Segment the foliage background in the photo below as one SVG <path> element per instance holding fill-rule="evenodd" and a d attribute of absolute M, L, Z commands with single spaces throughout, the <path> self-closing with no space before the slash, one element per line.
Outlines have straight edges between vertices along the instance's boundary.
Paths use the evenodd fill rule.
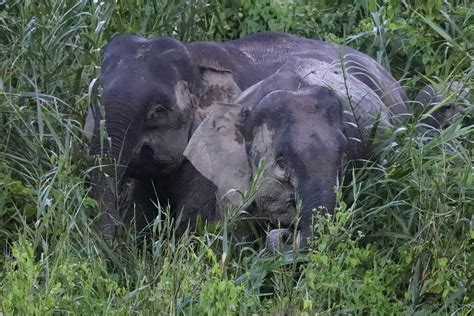
<path fill-rule="evenodd" d="M 264 252 L 261 240 L 252 245 L 234 245 L 228 237 L 229 222 L 219 223 L 176 241 L 172 236 L 171 220 L 167 217 L 154 223 L 152 237 L 144 241 L 134 235 L 117 248 L 109 248 L 96 234 L 97 206 L 88 196 L 87 176 L 91 165 L 81 127 L 91 97 L 90 84 L 98 75 L 102 51 L 108 40 L 118 33 L 134 32 L 147 36 L 173 36 L 185 41 L 200 40 L 227 40 L 266 30 L 282 31 L 349 45 L 369 54 L 389 69 L 404 84 L 411 97 L 425 82 L 444 83 L 456 80 L 471 88 L 473 81 L 474 6 L 470 1 L 408 0 L 321 1 L 229 0 L 148 1 L 9 0 L 0 2 L 0 311 L 6 314 L 78 313 L 83 314 L 127 313 L 270 314 L 353 314 L 450 313 L 469 314 L 473 308 L 473 265 L 474 215 L 472 94 L 464 99 L 449 95 L 462 105 L 462 116 L 445 130 L 428 130 L 416 115 L 403 127 L 388 135 L 386 143 L 372 161 L 348 169 L 353 176 L 351 186 L 339 188 L 338 214 L 332 218 L 320 218 L 315 221 L 320 237 L 314 240 L 309 254 L 272 256 Z"/>

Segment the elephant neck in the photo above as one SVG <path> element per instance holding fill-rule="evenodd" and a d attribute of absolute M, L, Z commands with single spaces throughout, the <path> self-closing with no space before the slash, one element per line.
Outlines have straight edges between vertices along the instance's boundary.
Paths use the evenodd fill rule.
<path fill-rule="evenodd" d="M 215 197 L 216 187 L 207 179 L 202 176 L 192 165 L 188 160 L 185 160 L 178 170 L 172 174 L 154 178 L 153 183 L 156 189 L 160 204 L 163 206 L 170 205 L 172 211 L 177 212 L 183 211 L 188 218 L 193 219 L 199 214 L 206 219 L 212 220 L 217 218 L 215 207 Z"/>

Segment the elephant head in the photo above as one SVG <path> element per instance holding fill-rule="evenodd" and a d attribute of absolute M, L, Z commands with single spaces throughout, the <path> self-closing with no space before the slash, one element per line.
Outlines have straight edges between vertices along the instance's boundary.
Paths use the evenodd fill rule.
<path fill-rule="evenodd" d="M 334 209 L 335 203 L 334 187 L 340 170 L 347 145 L 347 140 L 343 132 L 342 109 L 333 93 L 327 87 L 315 86 L 298 93 L 281 90 L 270 93 L 266 96 L 248 113 L 238 104 L 216 104 L 215 108 L 193 136 L 185 154 L 194 166 L 205 176 L 216 184 L 219 194 L 223 195 L 234 188 L 244 191 L 248 188 L 261 160 L 265 159 L 266 165 L 255 199 L 256 211 L 253 215 L 265 218 L 274 226 L 291 227 L 297 215 L 296 202 L 299 197 L 304 204 L 299 227 L 303 236 L 309 237 L 312 209 L 322 207 L 329 213 Z M 236 196 L 228 198 L 237 204 Z"/>
<path fill-rule="evenodd" d="M 295 59 L 288 62 L 309 65 L 306 69 L 296 67 L 294 72 L 283 69 L 243 92 L 235 102 L 230 104 L 215 104 L 208 116 L 194 133 L 184 154 L 201 174 L 213 182 L 218 187 L 218 196 L 223 196 L 232 204 L 240 204 L 240 195 L 232 194 L 232 189 L 247 190 L 257 171 L 260 161 L 264 159 L 266 167 L 256 194 L 253 215 L 265 218 L 274 226 L 292 227 L 297 216 L 297 199 L 301 200 L 302 206 L 298 228 L 303 246 L 309 236 L 313 209 L 332 213 L 336 204 L 335 187 L 346 159 L 354 159 L 361 156 L 360 140 L 355 137 L 366 136 L 374 124 L 374 117 L 378 117 L 378 126 L 389 126 L 383 102 L 356 78 L 348 78 L 348 89 L 340 91 L 341 76 L 327 71 L 335 69 L 331 65 L 311 60 Z M 363 131 L 355 122 L 357 116 L 363 116 L 361 120 L 365 126 Z M 350 98 L 357 108 L 353 112 L 347 103 Z M 378 113 L 363 114 L 377 109 Z"/>
<path fill-rule="evenodd" d="M 188 141 L 194 113 L 196 93 L 199 89 L 201 77 L 197 66 L 192 63 L 186 47 L 179 41 L 169 38 L 159 38 L 148 40 L 132 35 L 122 35 L 110 42 L 105 51 L 101 70 L 102 100 L 105 110 L 106 131 L 111 140 L 111 146 L 105 150 L 109 155 L 117 159 L 122 166 L 128 166 L 127 171 L 129 176 L 140 178 L 151 177 L 171 173 L 180 166 L 184 158 L 182 154 Z M 90 151 L 94 156 L 102 151 L 96 124 Z"/>
<path fill-rule="evenodd" d="M 106 153 L 118 161 L 127 176 L 140 179 L 154 178 L 171 175 L 181 166 L 184 158 L 183 153 L 193 129 L 205 115 L 205 107 L 216 98 L 224 101 L 240 92 L 229 71 L 194 59 L 186 45 L 175 39 L 164 37 L 148 39 L 135 35 L 122 35 L 113 39 L 106 47 L 101 68 L 102 100 L 105 111 L 105 128 L 111 140 L 111 146 L 105 149 Z M 93 156 L 99 154 L 105 150 L 100 140 L 99 123 L 101 117 L 90 115 L 88 121 L 95 121 L 86 125 L 90 130 L 85 132 L 92 135 L 90 151 Z"/>

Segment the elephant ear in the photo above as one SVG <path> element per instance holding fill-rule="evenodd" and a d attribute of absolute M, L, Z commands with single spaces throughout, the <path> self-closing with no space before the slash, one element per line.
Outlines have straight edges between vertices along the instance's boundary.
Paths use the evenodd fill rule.
<path fill-rule="evenodd" d="M 228 201 L 234 205 L 239 205 L 241 201 L 240 194 L 232 190 L 237 190 L 243 192 L 247 189 L 251 180 L 251 171 L 248 160 L 244 138 L 237 127 L 242 113 L 242 106 L 238 104 L 219 103 L 215 103 L 208 115 L 193 134 L 184 152 L 184 155 L 202 175 L 215 184 L 217 188 L 218 197 L 225 196 Z"/>
<path fill-rule="evenodd" d="M 240 87 L 242 83 L 238 80 L 233 71 L 232 64 L 232 59 L 228 52 L 219 45 L 213 43 L 197 42 L 187 44 L 187 48 L 191 56 L 194 63 L 199 70 L 201 76 L 198 106 L 196 109 L 193 126 L 193 130 L 197 128 L 210 111 L 213 103 L 218 102 L 226 103 L 233 102 L 234 98 L 241 93 Z"/>
<path fill-rule="evenodd" d="M 103 116 L 102 116 L 97 100 L 97 91 L 98 87 L 97 79 L 93 79 L 89 85 L 89 89 L 88 93 L 91 100 L 89 106 L 86 117 L 83 130 L 84 135 L 90 144 L 91 143 L 94 135 L 98 129 L 99 123 Z"/>
<path fill-rule="evenodd" d="M 83 130 L 84 135 L 90 144 L 92 140 L 94 133 L 96 129 L 97 121 L 97 110 L 96 106 L 92 105 L 91 105 L 88 110 Z"/>
<path fill-rule="evenodd" d="M 232 102 L 234 98 L 241 93 L 241 91 L 236 82 L 232 72 L 224 69 L 213 68 L 199 65 L 199 70 L 201 74 L 201 88 L 198 97 L 198 105 L 195 112 L 192 131 L 193 129 L 194 131 L 209 113 L 214 102 Z"/>

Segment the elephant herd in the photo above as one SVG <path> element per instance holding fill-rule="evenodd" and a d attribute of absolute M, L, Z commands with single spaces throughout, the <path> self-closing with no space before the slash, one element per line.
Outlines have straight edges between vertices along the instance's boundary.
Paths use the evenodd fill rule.
<path fill-rule="evenodd" d="M 177 225 L 178 234 L 195 223 L 197 216 L 209 222 L 221 218 L 227 207 L 242 203 L 242 192 L 248 190 L 264 162 L 258 187 L 248 212 L 273 230 L 268 245 L 275 245 L 282 236 L 294 229 L 298 231 L 302 248 L 311 234 L 310 228 L 313 211 L 333 213 L 336 201 L 334 188 L 341 176 L 345 162 L 366 157 L 376 139 L 386 129 L 402 121 L 411 108 L 403 88 L 383 67 L 370 57 L 349 47 L 282 33 L 264 32 L 228 42 L 199 42 L 183 43 L 175 39 L 164 37 L 148 39 L 135 35 L 122 35 L 114 38 L 106 47 L 101 68 L 101 111 L 97 105 L 92 106 L 86 120 L 85 131 L 90 143 L 90 154 L 104 162 L 114 160 L 116 164 L 105 164 L 95 172 L 92 182 L 92 196 L 98 200 L 101 213 L 101 231 L 104 236 L 117 236 L 119 224 L 134 222 L 140 231 L 157 216 L 157 204 L 169 204 L 174 213 L 181 213 L 181 223 Z M 438 97 L 437 92 L 428 86 L 417 98 L 425 107 Z"/>

